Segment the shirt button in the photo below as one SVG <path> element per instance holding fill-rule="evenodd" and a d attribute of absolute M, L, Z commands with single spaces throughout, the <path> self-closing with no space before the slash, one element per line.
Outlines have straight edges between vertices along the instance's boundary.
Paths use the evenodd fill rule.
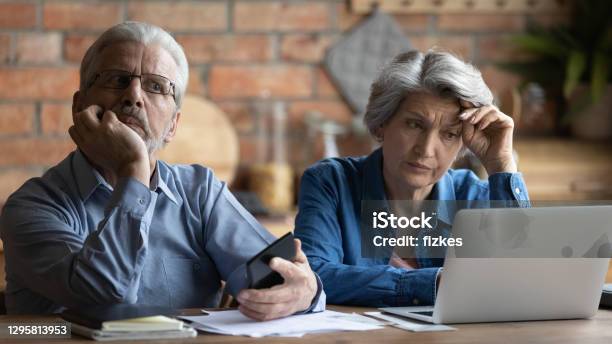
<path fill-rule="evenodd" d="M 138 202 L 142 205 L 144 205 L 145 202 L 144 199 L 140 198 L 142 199 L 138 199 Z"/>
<path fill-rule="evenodd" d="M 201 265 L 198 263 L 194 263 L 193 265 L 193 269 L 194 271 L 198 271 L 200 269 Z"/>
<path fill-rule="evenodd" d="M 416 298 L 412 300 L 412 303 L 415 305 L 419 305 L 419 300 Z"/>
<path fill-rule="evenodd" d="M 521 192 L 521 190 L 517 187 L 516 189 L 515 187 L 515 192 L 518 194 L 522 193 Z"/>

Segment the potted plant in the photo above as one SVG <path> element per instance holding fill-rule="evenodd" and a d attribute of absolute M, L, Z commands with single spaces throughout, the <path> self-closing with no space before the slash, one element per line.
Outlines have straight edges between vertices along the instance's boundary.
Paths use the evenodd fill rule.
<path fill-rule="evenodd" d="M 510 41 L 520 52 L 525 53 L 525 59 L 517 62 L 502 63 L 501 67 L 522 76 L 525 83 L 535 82 L 545 87 L 554 95 L 558 95 L 559 105 L 562 114 L 561 125 L 569 124 L 575 136 L 591 139 L 612 139 L 612 87 L 610 83 L 612 79 L 611 67 L 612 61 L 612 1 L 604 0 L 587 0 L 585 1 L 572 1 L 573 9 L 569 23 L 550 28 L 534 27 L 529 28 L 526 33 L 513 36 Z"/>

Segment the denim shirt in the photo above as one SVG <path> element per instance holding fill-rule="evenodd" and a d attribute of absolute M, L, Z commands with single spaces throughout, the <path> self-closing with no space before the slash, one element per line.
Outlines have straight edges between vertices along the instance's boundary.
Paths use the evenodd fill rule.
<path fill-rule="evenodd" d="M 221 296 L 222 281 L 227 281 L 226 288 L 233 295 L 248 286 L 244 263 L 276 239 L 250 215 L 233 196 L 224 183 L 215 178 L 211 170 L 198 165 L 170 165 L 158 160 L 149 188 L 132 178 L 121 179 L 113 189 L 90 164 L 78 149 L 42 176 L 28 181 L 8 199 L 0 219 L 0 232 L 5 246 L 7 287 L 6 300 L 8 313 L 50 313 L 60 311 L 65 307 L 78 307 L 95 304 L 134 303 L 180 308 L 217 307 Z M 318 278 L 319 291 L 308 311 L 319 311 L 325 308 L 325 296 Z"/>
<path fill-rule="evenodd" d="M 361 254 L 360 220 L 361 204 L 363 200 L 386 200 L 382 170 L 382 150 L 378 149 L 366 157 L 333 158 L 320 161 L 306 170 L 302 178 L 298 203 L 299 211 L 295 223 L 295 235 L 302 240 L 302 246 L 313 269 L 322 279 L 328 302 L 332 304 L 346 304 L 379 307 L 386 306 L 431 305 L 435 301 L 437 276 L 444 259 L 417 258 L 418 269 L 409 270 L 389 265 L 389 258 L 364 258 Z M 490 176 L 487 181 L 480 180 L 471 170 L 451 170 L 447 171 L 434 186 L 430 195 L 432 200 L 501 200 L 528 201 L 528 193 L 520 173 L 497 173 Z"/>

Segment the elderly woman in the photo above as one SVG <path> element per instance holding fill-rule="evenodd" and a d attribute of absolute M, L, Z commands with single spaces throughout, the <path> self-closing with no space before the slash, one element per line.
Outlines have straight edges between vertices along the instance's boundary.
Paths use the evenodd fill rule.
<path fill-rule="evenodd" d="M 373 84 L 364 120 L 369 132 L 381 143 L 381 147 L 368 156 L 352 158 L 337 158 L 324 160 L 308 168 L 302 178 L 295 232 L 300 239 L 312 267 L 322 279 L 328 303 L 373 306 L 425 305 L 434 303 L 442 259 L 418 258 L 408 261 L 395 258 L 367 258 L 361 256 L 360 215 L 362 200 L 528 200 L 527 190 L 512 155 L 513 120 L 493 105 L 493 97 L 477 69 L 448 53 L 411 51 L 398 56 L 384 68 Z M 478 157 L 488 172 L 488 181 L 480 180 L 472 171 L 449 169 L 461 149 L 469 149 Z"/>

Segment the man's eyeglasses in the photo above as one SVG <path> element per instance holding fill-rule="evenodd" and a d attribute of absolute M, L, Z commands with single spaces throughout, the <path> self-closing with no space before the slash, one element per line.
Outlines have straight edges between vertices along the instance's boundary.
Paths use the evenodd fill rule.
<path fill-rule="evenodd" d="M 116 70 L 106 70 L 96 74 L 88 86 L 90 87 L 95 84 L 100 87 L 110 89 L 126 89 L 134 78 L 139 78 L 141 82 L 141 86 L 144 91 L 151 93 L 165 95 L 170 95 L 175 96 L 175 84 L 165 77 L 154 74 L 146 74 L 136 75 L 126 71 Z"/>

